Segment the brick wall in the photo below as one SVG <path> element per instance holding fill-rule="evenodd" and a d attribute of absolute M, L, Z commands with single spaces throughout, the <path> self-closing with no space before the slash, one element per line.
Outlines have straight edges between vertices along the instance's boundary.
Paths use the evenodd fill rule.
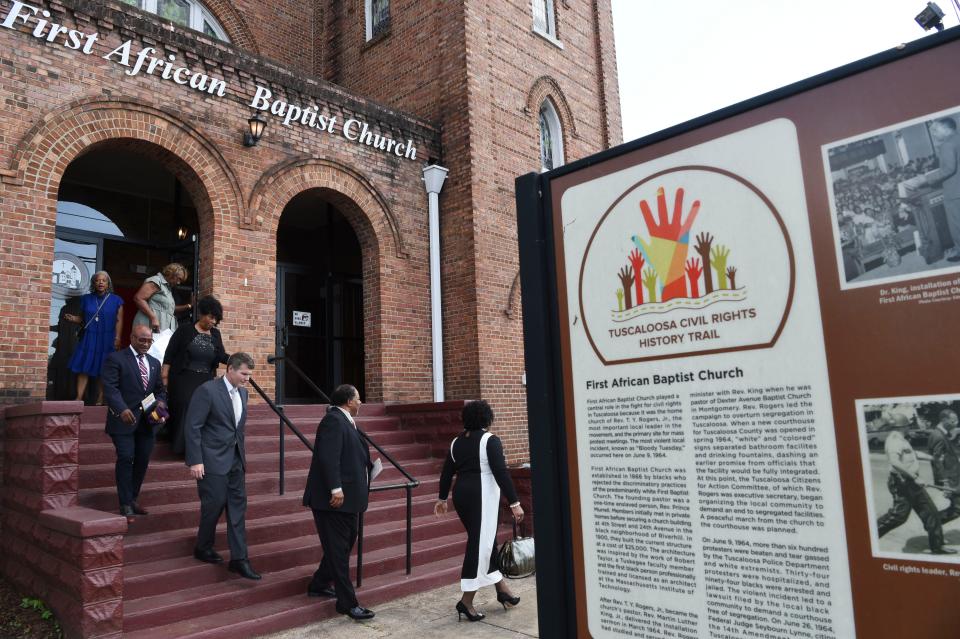
<path fill-rule="evenodd" d="M 610 0 L 555 1 L 557 44 L 535 33 L 528 0 L 392 0 L 390 31 L 366 43 L 364 0 L 292 0 L 283 3 L 213 0 L 206 2 L 236 43 L 232 47 L 162 23 L 115 0 L 36 2 L 50 11 L 57 24 L 103 35 L 90 56 L 30 37 L 27 25 L 0 32 L 0 88 L 9 98 L 0 120 L 0 217 L 0 255 L 11 284 L 0 295 L 0 318 L 7 319 L 0 344 L 0 404 L 43 396 L 49 280 L 57 183 L 70 161 L 93 144 L 130 140 L 137 150 L 157 157 L 184 182 L 201 219 L 201 290 L 221 296 L 228 313 L 222 329 L 230 347 L 250 350 L 260 361 L 273 350 L 276 226 L 288 198 L 310 188 L 323 189 L 352 225 L 362 244 L 368 400 L 417 401 L 431 397 L 426 200 L 420 181 L 420 163 L 432 157 L 451 170 L 440 199 L 446 397 L 453 399 L 485 398 L 492 402 L 511 463 L 527 459 L 526 414 L 513 179 L 539 167 L 537 112 L 544 98 L 555 103 L 564 131 L 565 158 L 568 162 L 621 141 Z M 302 127 L 287 127 L 271 116 L 264 140 L 253 150 L 241 146 L 241 135 L 255 84 L 269 87 L 276 97 L 295 104 L 315 104 L 343 123 L 348 116 L 368 121 L 377 132 L 418 142 L 416 163 Z M 213 98 L 146 74 L 128 78 L 124 68 L 100 58 L 127 39 L 176 55 L 190 67 L 227 80 L 230 90 L 224 98 Z M 257 375 L 272 389 L 272 371 Z M 0 0 L 0 12 L 9 10 L 10 0 Z M 345 87 L 311 78 L 311 73 Z"/>
<path fill-rule="evenodd" d="M 534 32 L 531 5 L 527 0 L 469 0 L 463 3 L 392 0 L 390 32 L 366 43 L 362 0 L 346 0 L 326 28 L 335 30 L 339 46 L 331 78 L 359 93 L 437 122 L 442 131 L 442 161 L 451 172 L 440 198 L 444 303 L 445 382 L 448 399 L 486 398 L 492 403 L 510 463 L 528 459 L 518 256 L 513 184 L 516 176 L 539 169 L 538 111 L 547 96 L 555 103 L 563 127 L 565 158 L 568 162 L 619 143 L 622 139 L 610 0 L 582 2 L 555 1 L 557 44 Z"/>
<path fill-rule="evenodd" d="M 222 334 L 229 348 L 249 350 L 261 364 L 258 380 L 270 392 L 274 377 L 264 358 L 274 350 L 276 229 L 285 204 L 297 193 L 316 188 L 350 221 L 362 245 L 368 400 L 420 401 L 431 397 L 429 275 L 426 197 L 421 180 L 421 159 L 438 153 L 438 133 L 432 125 L 231 47 L 167 29 L 146 19 L 135 20 L 104 5 L 74 0 L 37 4 L 52 12 L 52 22 L 100 36 L 89 55 L 29 35 L 34 25 L 17 24 L 17 29 L 0 31 L 0 92 L 9 97 L 0 118 L 0 257 L 8 284 L 1 293 L 0 403 L 44 397 L 50 282 L 58 183 L 70 162 L 89 148 L 121 145 L 157 159 L 182 180 L 199 216 L 201 244 L 200 289 L 218 295 L 226 308 Z M 267 130 L 258 147 L 245 148 L 241 142 L 256 84 L 270 88 L 276 98 L 293 104 L 314 105 L 343 124 L 348 117 L 368 122 L 374 132 L 417 143 L 416 162 L 304 126 L 287 126 L 269 113 Z M 133 40 L 131 60 L 143 45 L 174 54 L 190 68 L 227 81 L 228 89 L 223 98 L 206 95 L 155 76 L 124 74 L 128 69 L 101 57 L 128 40 Z M 5 15 L 11 3 L 3 1 L 0 10 Z"/>
<path fill-rule="evenodd" d="M 4 489 L 2 495 L 2 534 L 0 538 L 0 572 L 25 592 L 40 598 L 50 606 L 60 621 L 67 637 L 120 637 L 122 628 L 123 556 L 123 535 L 127 529 L 126 518 L 76 506 L 79 483 L 78 461 L 81 402 L 43 402 L 9 408 L 5 412 Z"/>

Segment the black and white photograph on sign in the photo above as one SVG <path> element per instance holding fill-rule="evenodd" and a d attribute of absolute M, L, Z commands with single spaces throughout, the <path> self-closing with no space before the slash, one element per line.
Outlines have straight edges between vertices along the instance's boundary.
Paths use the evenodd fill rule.
<path fill-rule="evenodd" d="M 955 395 L 857 400 L 857 409 L 873 554 L 880 557 L 960 563 L 960 417 L 960 394 Z"/>
<path fill-rule="evenodd" d="M 841 287 L 845 289 L 909 280 L 960 271 L 960 136 L 957 132 L 960 115 L 960 106 L 823 146 L 823 158 L 828 187 Z"/>

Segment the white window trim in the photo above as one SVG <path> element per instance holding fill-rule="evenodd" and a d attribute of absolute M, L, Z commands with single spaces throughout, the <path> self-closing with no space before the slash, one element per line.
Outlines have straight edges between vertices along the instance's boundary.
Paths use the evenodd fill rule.
<path fill-rule="evenodd" d="M 562 50 L 564 47 L 563 43 L 561 42 L 553 36 L 535 27 L 532 30 L 533 33 L 553 45 Z"/>
<path fill-rule="evenodd" d="M 539 133 L 540 113 L 544 113 L 547 124 L 553 145 L 553 151 L 552 156 L 554 169 L 560 167 L 565 163 L 564 156 L 563 128 L 553 101 L 549 97 L 544 99 L 538 111 L 538 147 L 539 151 L 538 156 L 542 161 L 542 151 Z M 541 163 L 541 173 L 549 170 Z"/>
<path fill-rule="evenodd" d="M 536 14 L 534 10 L 533 32 L 562 47 L 559 42 L 556 36 L 556 21 L 555 4 L 554 0 L 542 0 L 545 4 L 546 20 L 547 29 L 543 31 L 536 23 Z M 541 0 L 532 0 L 531 8 L 533 11 L 534 4 Z"/>
<path fill-rule="evenodd" d="M 365 12 L 365 41 L 368 42 L 374 38 L 373 27 L 373 15 L 372 11 L 373 9 L 372 4 L 373 0 L 364 0 Z"/>
<path fill-rule="evenodd" d="M 203 21 L 206 21 L 213 29 L 219 39 L 225 42 L 230 42 L 230 40 L 220 23 L 208 9 L 195 0 L 186 0 L 190 6 L 190 25 L 182 25 L 172 21 L 168 21 L 177 26 L 189 26 L 187 27 L 205 34 Z M 158 13 L 158 0 L 143 0 L 142 10 L 152 14 L 163 20 Z"/>

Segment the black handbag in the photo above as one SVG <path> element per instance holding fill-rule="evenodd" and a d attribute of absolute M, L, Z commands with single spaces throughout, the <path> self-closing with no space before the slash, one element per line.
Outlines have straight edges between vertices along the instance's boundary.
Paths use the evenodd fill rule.
<path fill-rule="evenodd" d="M 513 522 L 513 538 L 502 544 L 499 550 L 497 558 L 498 568 L 503 575 L 509 578 L 522 578 L 527 577 L 535 573 L 535 546 L 533 537 L 518 536 L 516 522 Z"/>

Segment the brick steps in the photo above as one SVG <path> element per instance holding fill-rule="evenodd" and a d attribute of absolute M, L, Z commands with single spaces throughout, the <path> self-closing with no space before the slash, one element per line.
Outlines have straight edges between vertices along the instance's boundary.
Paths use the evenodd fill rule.
<path fill-rule="evenodd" d="M 305 589 L 322 553 L 311 512 L 300 503 L 312 454 L 292 433 L 285 433 L 285 495 L 279 495 L 279 419 L 265 405 L 253 405 L 247 418 L 247 531 L 249 559 L 264 579 L 256 582 L 240 578 L 222 565 L 209 565 L 192 558 L 199 513 L 197 489 L 182 460 L 173 455 L 168 442 L 157 442 L 139 502 L 151 513 L 133 520 L 124 539 L 123 610 L 124 637 L 176 637 L 207 638 L 252 636 L 336 615 L 333 600 L 306 597 Z M 419 441 L 415 432 L 401 429 L 399 417 L 387 415 L 384 405 L 364 405 L 357 424 L 422 483 L 412 493 L 412 576 L 405 575 L 406 501 L 404 490 L 373 492 L 364 521 L 364 586 L 359 592 L 362 604 L 370 606 L 423 589 L 457 582 L 466 538 L 455 512 L 439 517 L 432 514 L 442 461 L 436 458 L 436 442 Z M 114 448 L 103 428 L 105 408 L 88 406 L 84 411 L 80 432 L 80 505 L 113 513 L 117 509 L 114 481 Z M 287 406 L 285 412 L 311 442 L 327 406 Z M 387 462 L 373 486 L 404 482 L 404 477 Z M 229 561 L 225 523 L 220 521 L 214 547 Z M 356 552 L 351 560 L 355 570 Z"/>
<path fill-rule="evenodd" d="M 132 600 L 179 591 L 185 584 L 196 585 L 214 583 L 238 578 L 223 565 L 206 564 L 193 558 L 192 552 L 165 559 L 152 559 L 126 565 L 125 570 L 125 597 Z M 247 544 L 251 562 L 258 572 L 265 574 L 286 570 L 299 565 L 311 565 L 315 568 L 322 556 L 320 545 L 310 519 L 311 526 L 298 531 L 291 531 L 285 538 Z M 405 559 L 405 532 L 401 521 L 400 525 L 365 527 L 364 546 L 364 577 L 398 569 L 396 560 L 389 566 L 380 564 L 390 559 Z M 438 539 L 456 537 L 459 550 L 450 551 L 461 555 L 465 538 L 457 519 L 444 519 L 428 525 L 413 525 L 414 566 L 444 557 L 444 548 L 436 545 Z M 230 559 L 226 546 L 219 546 L 225 561 Z M 355 550 L 351 562 L 356 561 Z M 299 531 L 300 536 L 289 536 Z"/>
<path fill-rule="evenodd" d="M 414 442 L 412 434 L 401 431 L 380 431 L 368 433 L 370 437 L 399 461 L 418 457 L 423 458 L 429 455 L 429 445 Z M 88 442 L 81 445 L 79 463 L 83 465 L 92 465 L 115 462 L 115 449 L 108 437 L 106 441 Z M 270 435 L 245 436 L 245 450 L 247 455 L 270 453 L 277 455 L 279 440 L 277 434 Z M 184 461 L 181 457 L 176 456 L 172 453 L 169 442 L 156 442 L 151 458 L 151 463 L 170 461 Z M 302 451 L 306 449 L 300 440 L 294 435 L 284 437 L 286 452 Z M 374 459 L 379 453 L 371 447 L 371 454 Z M 312 432 L 308 437 L 309 441 L 313 442 L 314 437 Z"/>
<path fill-rule="evenodd" d="M 231 639 L 256 636 L 336 616 L 334 599 L 306 597 L 305 592 L 306 585 L 315 567 L 302 566 L 290 573 L 301 580 L 298 592 L 259 603 L 175 622 L 143 630 L 123 633 L 126 639 Z M 364 579 L 363 587 L 357 591 L 362 604 L 369 607 L 412 593 L 454 583 L 459 577 L 463 557 L 457 556 L 422 565 L 411 575 L 392 573 Z M 250 587 L 248 582 L 238 587 L 238 591 Z"/>
<path fill-rule="evenodd" d="M 149 526 L 144 524 L 155 516 L 152 510 L 149 516 L 137 519 L 130 527 L 130 532 L 125 540 L 124 550 L 127 563 L 171 557 L 190 556 L 194 545 L 199 515 L 198 506 L 192 505 L 190 516 L 180 528 Z M 265 514 L 261 509 L 253 510 L 254 500 L 266 501 L 263 496 L 251 498 L 248 505 L 247 530 L 248 544 L 262 543 L 287 536 L 315 535 L 313 518 L 309 510 L 300 505 L 300 497 L 296 496 L 281 507 L 274 507 L 268 500 L 284 500 L 288 496 L 267 498 L 268 509 Z M 405 499 L 396 499 L 389 501 L 375 502 L 365 515 L 365 526 L 369 527 L 386 522 L 405 522 Z M 433 496 L 429 493 L 414 497 L 412 504 L 414 523 L 430 521 L 417 518 L 432 517 Z M 218 527 L 216 542 L 217 548 L 226 548 L 225 523 Z M 270 510 L 286 511 L 270 514 Z M 250 513 L 259 513 L 253 518 Z"/>
<path fill-rule="evenodd" d="M 115 485 L 115 471 L 113 462 L 101 464 L 88 464 L 80 467 L 80 489 L 109 487 Z M 171 460 L 169 461 L 152 461 L 148 470 L 146 482 L 154 483 L 179 482 L 189 478 L 188 470 L 182 461 Z M 279 458 L 276 452 L 246 455 L 246 467 L 248 474 L 278 473 Z M 285 468 L 287 472 L 301 470 L 305 471 L 309 469 L 311 458 L 311 452 L 302 447 L 285 452 Z M 405 463 L 401 462 L 414 477 L 438 473 L 443 464 L 437 460 L 429 459 L 415 459 Z M 404 480 L 402 475 L 389 464 L 385 464 L 383 472 L 378 478 L 376 482 L 391 483 Z"/>
<path fill-rule="evenodd" d="M 250 606 L 272 599 L 295 596 L 303 597 L 316 564 L 302 564 L 283 570 L 263 571 L 257 566 L 264 579 L 257 583 L 245 580 L 225 570 L 224 566 L 210 566 L 218 573 L 219 581 L 157 595 L 141 597 L 130 602 L 124 609 L 124 628 L 129 632 L 160 625 L 174 612 L 181 618 L 196 618 L 228 610 Z M 415 568 L 453 559 L 458 566 L 462 559 L 464 537 L 461 533 L 413 543 L 412 563 Z M 388 573 L 405 571 L 405 552 L 402 546 L 393 546 L 364 554 L 364 580 L 371 580 Z M 356 569 L 356 555 L 351 560 L 352 571 Z M 318 563 L 321 553 L 314 553 Z M 313 545 L 318 545 L 314 536 Z"/>
<path fill-rule="evenodd" d="M 150 483 L 148 469 L 148 478 L 142 488 L 139 502 L 152 513 L 158 506 L 170 504 L 185 503 L 195 510 L 197 502 L 197 491 L 196 482 L 190 478 L 180 481 L 160 483 Z M 80 506 L 111 512 L 118 508 L 115 486 L 111 485 L 97 488 L 81 489 L 79 496 Z M 277 471 L 246 475 L 246 484 L 248 495 L 270 495 L 279 496 L 279 480 Z M 295 471 L 287 471 L 285 475 L 285 494 L 301 497 L 306 484 L 307 468 Z M 420 478 L 422 484 L 414 490 L 414 495 L 425 492 L 431 495 L 438 494 L 439 475 L 428 475 Z M 370 493 L 370 503 L 394 498 L 403 493 L 399 491 L 383 491 Z M 380 476 L 374 483 L 374 487 L 386 483 Z"/>
<path fill-rule="evenodd" d="M 311 512 L 300 503 L 312 455 L 292 433 L 285 433 L 285 495 L 279 495 L 279 419 L 264 405 L 254 405 L 247 418 L 247 541 L 251 563 L 264 578 L 254 583 L 228 571 L 226 565 L 209 565 L 192 558 L 199 514 L 196 482 L 190 478 L 182 460 L 172 454 L 169 443 L 157 442 L 139 502 L 151 512 L 132 521 L 124 540 L 124 637 L 244 637 L 290 627 L 335 615 L 334 600 L 306 597 L 306 587 L 322 555 Z M 422 483 L 412 492 L 412 575 L 406 575 L 406 497 L 403 490 L 373 492 L 364 519 L 364 586 L 358 591 L 363 604 L 370 606 L 420 590 L 455 582 L 459 576 L 466 536 L 455 512 L 438 518 L 432 513 L 442 462 L 436 458 L 435 442 L 419 441 L 414 432 L 402 430 L 398 417 L 387 415 L 384 405 L 364 405 L 358 425 Z M 112 513 L 117 508 L 113 474 L 114 448 L 103 428 L 105 408 L 87 407 L 80 428 L 80 504 Z M 284 411 L 311 442 L 327 406 L 290 406 Z M 387 462 L 373 486 L 404 482 L 404 477 Z M 229 561 L 225 524 L 220 521 L 214 546 Z M 356 567 L 356 549 L 350 562 Z"/>

